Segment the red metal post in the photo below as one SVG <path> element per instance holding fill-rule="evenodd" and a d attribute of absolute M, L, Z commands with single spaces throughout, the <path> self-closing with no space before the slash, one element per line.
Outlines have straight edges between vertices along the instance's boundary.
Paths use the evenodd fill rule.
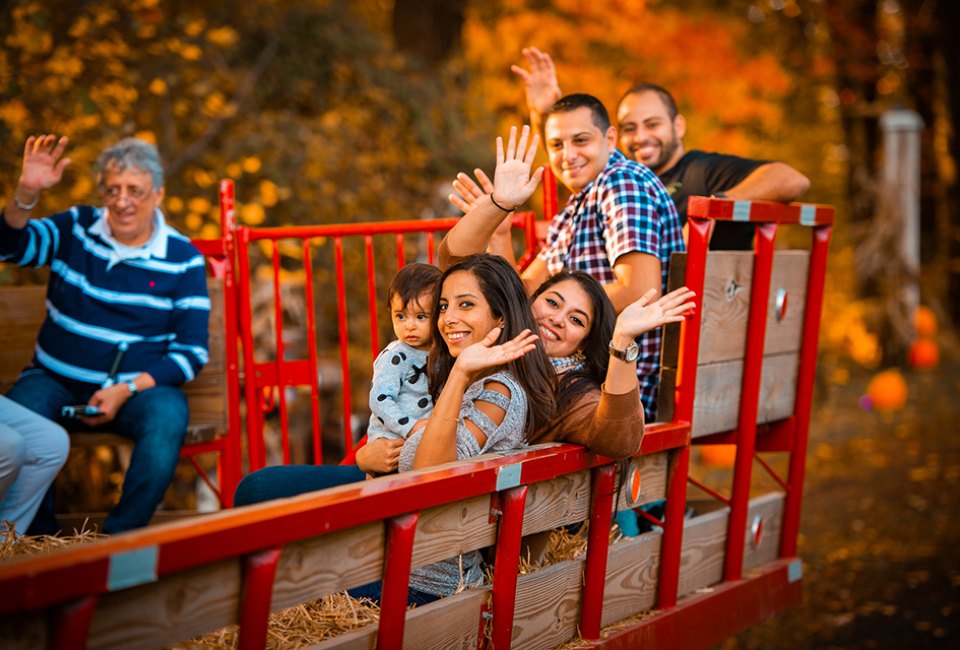
<path fill-rule="evenodd" d="M 403 645 L 403 637 L 408 594 L 413 544 L 418 518 L 417 512 L 392 518 L 386 522 L 386 552 L 381 601 L 381 608 L 378 632 L 377 648 L 389 649 L 394 648 L 400 649 Z"/>
<path fill-rule="evenodd" d="M 279 243 L 276 239 L 273 243 L 272 259 L 274 294 L 275 329 L 275 349 L 276 357 L 275 361 L 277 388 L 277 396 L 279 400 L 283 461 L 285 465 L 290 463 L 289 434 L 289 423 L 286 394 L 286 385 L 284 331 L 284 319 L 283 314 L 280 278 L 280 258 Z"/>
<path fill-rule="evenodd" d="M 425 233 L 426 240 L 427 260 L 428 264 L 435 264 L 435 242 L 434 233 L 431 231 Z"/>
<path fill-rule="evenodd" d="M 250 264 L 249 260 L 250 232 L 249 228 L 240 226 L 237 230 L 239 241 L 238 257 L 240 302 L 240 325 L 242 333 L 243 354 L 245 378 L 244 388 L 246 407 L 249 470 L 252 472 L 265 466 L 265 447 L 263 439 L 263 414 L 261 408 L 261 394 L 257 376 L 254 343 L 252 328 L 252 312 L 251 299 L 252 293 Z"/>
<path fill-rule="evenodd" d="M 493 647 L 499 650 L 507 650 L 511 647 L 513 627 L 523 519 L 528 486 L 523 485 L 500 492 L 500 501 L 503 514 L 498 529 L 494 576 L 492 590 L 493 615 L 492 634 Z"/>
<path fill-rule="evenodd" d="M 372 235 L 365 235 L 364 240 L 367 265 L 368 295 L 368 306 L 370 318 L 371 354 L 373 361 L 377 357 L 380 347 L 378 342 L 377 309 L 375 272 L 373 240 Z"/>
<path fill-rule="evenodd" d="M 318 364 L 315 299 L 312 266 L 311 246 L 308 239 L 303 239 L 303 260 L 305 276 L 305 287 L 307 327 L 308 366 L 309 372 L 311 403 L 311 414 L 314 464 L 318 465 L 322 464 L 322 434 L 319 413 Z"/>
<path fill-rule="evenodd" d="M 398 264 L 398 268 L 402 268 L 405 264 L 404 237 L 402 233 L 398 232 L 395 236 L 396 240 L 397 254 Z"/>
<path fill-rule="evenodd" d="M 276 547 L 249 555 L 243 561 L 243 585 L 240 606 L 239 622 L 240 626 L 238 644 L 239 650 L 261 650 L 266 647 L 266 641 L 274 580 L 277 565 L 281 555 L 282 547 Z"/>
<path fill-rule="evenodd" d="M 805 471 L 805 463 L 809 434 L 809 427 L 824 287 L 826 273 L 827 255 L 832 228 L 828 226 L 818 226 L 813 228 L 813 237 L 808 278 L 802 340 L 800 354 L 795 405 L 796 425 L 793 448 L 791 452 L 788 479 L 789 487 L 785 500 L 783 524 L 781 535 L 780 552 L 781 557 L 790 557 L 796 555 Z"/>
<path fill-rule="evenodd" d="M 581 601 L 580 633 L 583 638 L 590 640 L 599 638 L 602 614 L 612 512 L 617 466 L 610 464 L 592 469 L 592 499 L 588 540 L 584 572 L 584 584 Z"/>
<path fill-rule="evenodd" d="M 777 223 L 763 223 L 756 226 L 755 250 L 746 338 L 746 346 L 739 407 L 737 445 L 730 505 L 724 572 L 724 580 L 737 580 L 741 578 L 751 477 L 756 437 L 758 405 L 760 392 L 767 317 Z"/>
<path fill-rule="evenodd" d="M 676 605 L 679 576 L 690 452 L 689 444 L 672 453 L 664 518 L 664 532 L 661 547 L 660 577 L 658 585 L 658 608 L 669 608 Z M 702 310 L 697 308 L 681 325 L 675 398 L 674 420 L 691 423 L 693 415 Z M 707 252 L 711 221 L 691 216 L 688 220 L 688 251 L 686 260 L 685 285 L 695 293 L 698 302 L 702 307 Z"/>
<path fill-rule="evenodd" d="M 234 184 L 230 179 L 222 179 L 219 186 L 221 231 L 224 253 L 223 275 L 224 295 L 225 356 L 227 391 L 227 429 L 218 467 L 219 494 L 221 507 L 227 508 L 232 506 L 235 489 L 242 476 L 242 454 L 241 433 L 238 343 L 240 339 L 236 277 L 235 215 Z"/>
<path fill-rule="evenodd" d="M 692 421 L 694 407 L 695 387 L 698 361 L 700 332 L 702 319 L 702 309 L 698 308 L 681 324 L 680 343 L 675 394 L 675 419 L 688 422 Z M 696 300 L 702 308 L 705 279 L 706 263 L 711 221 L 691 216 L 688 220 L 688 248 L 684 284 L 696 294 Z"/>
<path fill-rule="evenodd" d="M 84 650 L 87 646 L 90 624 L 97 599 L 97 595 L 88 595 L 62 605 L 55 610 L 52 623 L 52 637 L 48 647 L 52 650 Z"/>
<path fill-rule="evenodd" d="M 543 209 L 545 221 L 550 222 L 557 213 L 558 209 L 556 180 L 551 168 L 549 166 L 545 166 L 542 179 L 543 189 Z"/>
<path fill-rule="evenodd" d="M 690 448 L 688 444 L 672 453 L 670 458 L 667 491 L 667 499 L 664 509 L 664 532 L 661 544 L 660 578 L 658 584 L 658 593 L 657 606 L 661 609 L 667 609 L 676 606 L 679 583 L 679 576 L 682 546 L 684 517 L 686 506 L 687 479 L 689 471 Z"/>
<path fill-rule="evenodd" d="M 342 237 L 335 237 L 334 241 L 338 307 L 338 328 L 340 347 L 343 399 L 343 432 L 345 453 L 350 453 L 353 449 L 352 415 L 351 402 L 351 392 L 349 366 L 349 343 L 346 319 L 345 281 L 344 277 Z"/>

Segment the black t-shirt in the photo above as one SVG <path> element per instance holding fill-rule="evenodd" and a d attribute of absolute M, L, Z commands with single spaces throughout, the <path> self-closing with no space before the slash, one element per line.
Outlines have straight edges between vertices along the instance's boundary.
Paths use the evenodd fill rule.
<path fill-rule="evenodd" d="M 682 225 L 687 223 L 687 204 L 690 196 L 708 196 L 728 189 L 738 184 L 757 168 L 769 162 L 752 160 L 730 155 L 691 150 L 682 157 L 675 166 L 660 176 L 662 182 L 674 200 Z M 717 222 L 710 244 L 711 250 L 752 250 L 755 227 L 751 223 L 731 222 Z"/>

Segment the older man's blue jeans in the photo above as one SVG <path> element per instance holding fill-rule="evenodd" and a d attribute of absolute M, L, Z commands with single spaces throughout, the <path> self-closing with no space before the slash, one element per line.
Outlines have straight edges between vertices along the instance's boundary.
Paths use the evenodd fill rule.
<path fill-rule="evenodd" d="M 186 398 L 177 387 L 157 386 L 131 397 L 119 411 L 115 419 L 99 429 L 119 434 L 134 441 L 134 448 L 124 481 L 120 500 L 110 513 L 103 527 L 103 532 L 113 534 L 147 525 L 172 480 L 185 434 L 189 416 Z M 60 418 L 61 408 L 66 405 L 87 403 L 93 391 L 68 387 L 45 371 L 33 369 L 22 374 L 8 394 L 8 398 L 50 419 L 61 423 L 69 430 L 83 429 L 80 421 Z M 30 527 L 31 534 L 51 534 L 60 529 L 54 514 L 52 488 Z"/>

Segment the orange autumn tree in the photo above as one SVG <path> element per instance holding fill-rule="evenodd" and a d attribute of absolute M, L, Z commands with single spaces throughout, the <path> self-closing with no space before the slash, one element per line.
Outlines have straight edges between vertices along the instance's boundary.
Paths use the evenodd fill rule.
<path fill-rule="evenodd" d="M 373 16 L 370 2 L 339 3 L 326 0 L 278 0 L 233 4 L 201 0 L 185 2 L 91 0 L 79 4 L 70 0 L 10 0 L 0 14 L 0 143 L 0 193 L 7 194 L 16 180 L 22 143 L 30 132 L 61 132 L 71 137 L 73 164 L 63 184 L 44 198 L 43 209 L 96 200 L 89 169 L 100 149 L 123 136 L 137 135 L 156 142 L 168 170 L 166 209 L 173 223 L 192 235 L 212 235 L 216 224 L 216 179 L 226 175 L 237 179 L 242 222 L 257 225 L 407 218 L 419 214 L 434 192 L 435 183 L 459 168 L 460 100 L 448 73 L 427 73 L 394 49 Z"/>
<path fill-rule="evenodd" d="M 599 97 L 613 114 L 620 95 L 637 81 L 646 80 L 666 86 L 676 97 L 689 123 L 687 146 L 752 155 L 771 155 L 773 141 L 784 134 L 782 102 L 791 87 L 791 79 L 771 53 L 751 52 L 742 46 L 749 34 L 749 24 L 728 14 L 703 9 L 686 11 L 643 0 L 597 0 L 588 4 L 577 0 L 557 0 L 549 5 L 535 0 L 504 0 L 491 3 L 474 3 L 468 12 L 464 30 L 464 49 L 469 68 L 475 71 L 473 109 L 477 118 L 489 112 L 501 116 L 501 129 L 525 119 L 522 86 L 509 70 L 510 64 L 521 62 L 521 48 L 530 44 L 550 52 L 557 66 L 562 92 L 588 92 Z"/>

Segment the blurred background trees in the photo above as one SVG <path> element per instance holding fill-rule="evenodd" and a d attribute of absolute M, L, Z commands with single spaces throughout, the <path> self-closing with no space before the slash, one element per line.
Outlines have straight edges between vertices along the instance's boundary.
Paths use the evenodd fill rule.
<path fill-rule="evenodd" d="M 883 111 L 900 106 L 915 109 L 924 120 L 921 171 L 923 300 L 943 319 L 960 317 L 960 204 L 956 179 L 959 45 L 947 26 L 960 24 L 957 3 L 946 0 L 577 0 L 259 0 L 238 4 L 174 0 L 8 0 L 0 11 L 0 146 L 0 194 L 8 196 L 16 181 L 22 144 L 29 133 L 54 132 L 69 135 L 74 163 L 61 187 L 44 198 L 43 209 L 97 200 L 89 168 L 100 148 L 125 135 L 155 140 L 168 167 L 166 211 L 174 225 L 195 237 L 217 234 L 216 180 L 224 175 L 236 179 L 240 221 L 254 226 L 409 218 L 450 214 L 444 198 L 455 171 L 492 166 L 492 136 L 524 120 L 523 91 L 508 69 L 528 43 L 553 53 L 564 92 L 591 91 L 613 109 L 622 91 L 642 78 L 660 83 L 674 91 L 689 122 L 687 146 L 788 161 L 814 180 L 808 200 L 838 205 L 824 343 L 866 365 L 879 364 L 883 349 L 876 279 L 858 273 L 857 244 L 868 239 L 877 213 L 877 179 L 882 152 L 877 120 Z"/>

